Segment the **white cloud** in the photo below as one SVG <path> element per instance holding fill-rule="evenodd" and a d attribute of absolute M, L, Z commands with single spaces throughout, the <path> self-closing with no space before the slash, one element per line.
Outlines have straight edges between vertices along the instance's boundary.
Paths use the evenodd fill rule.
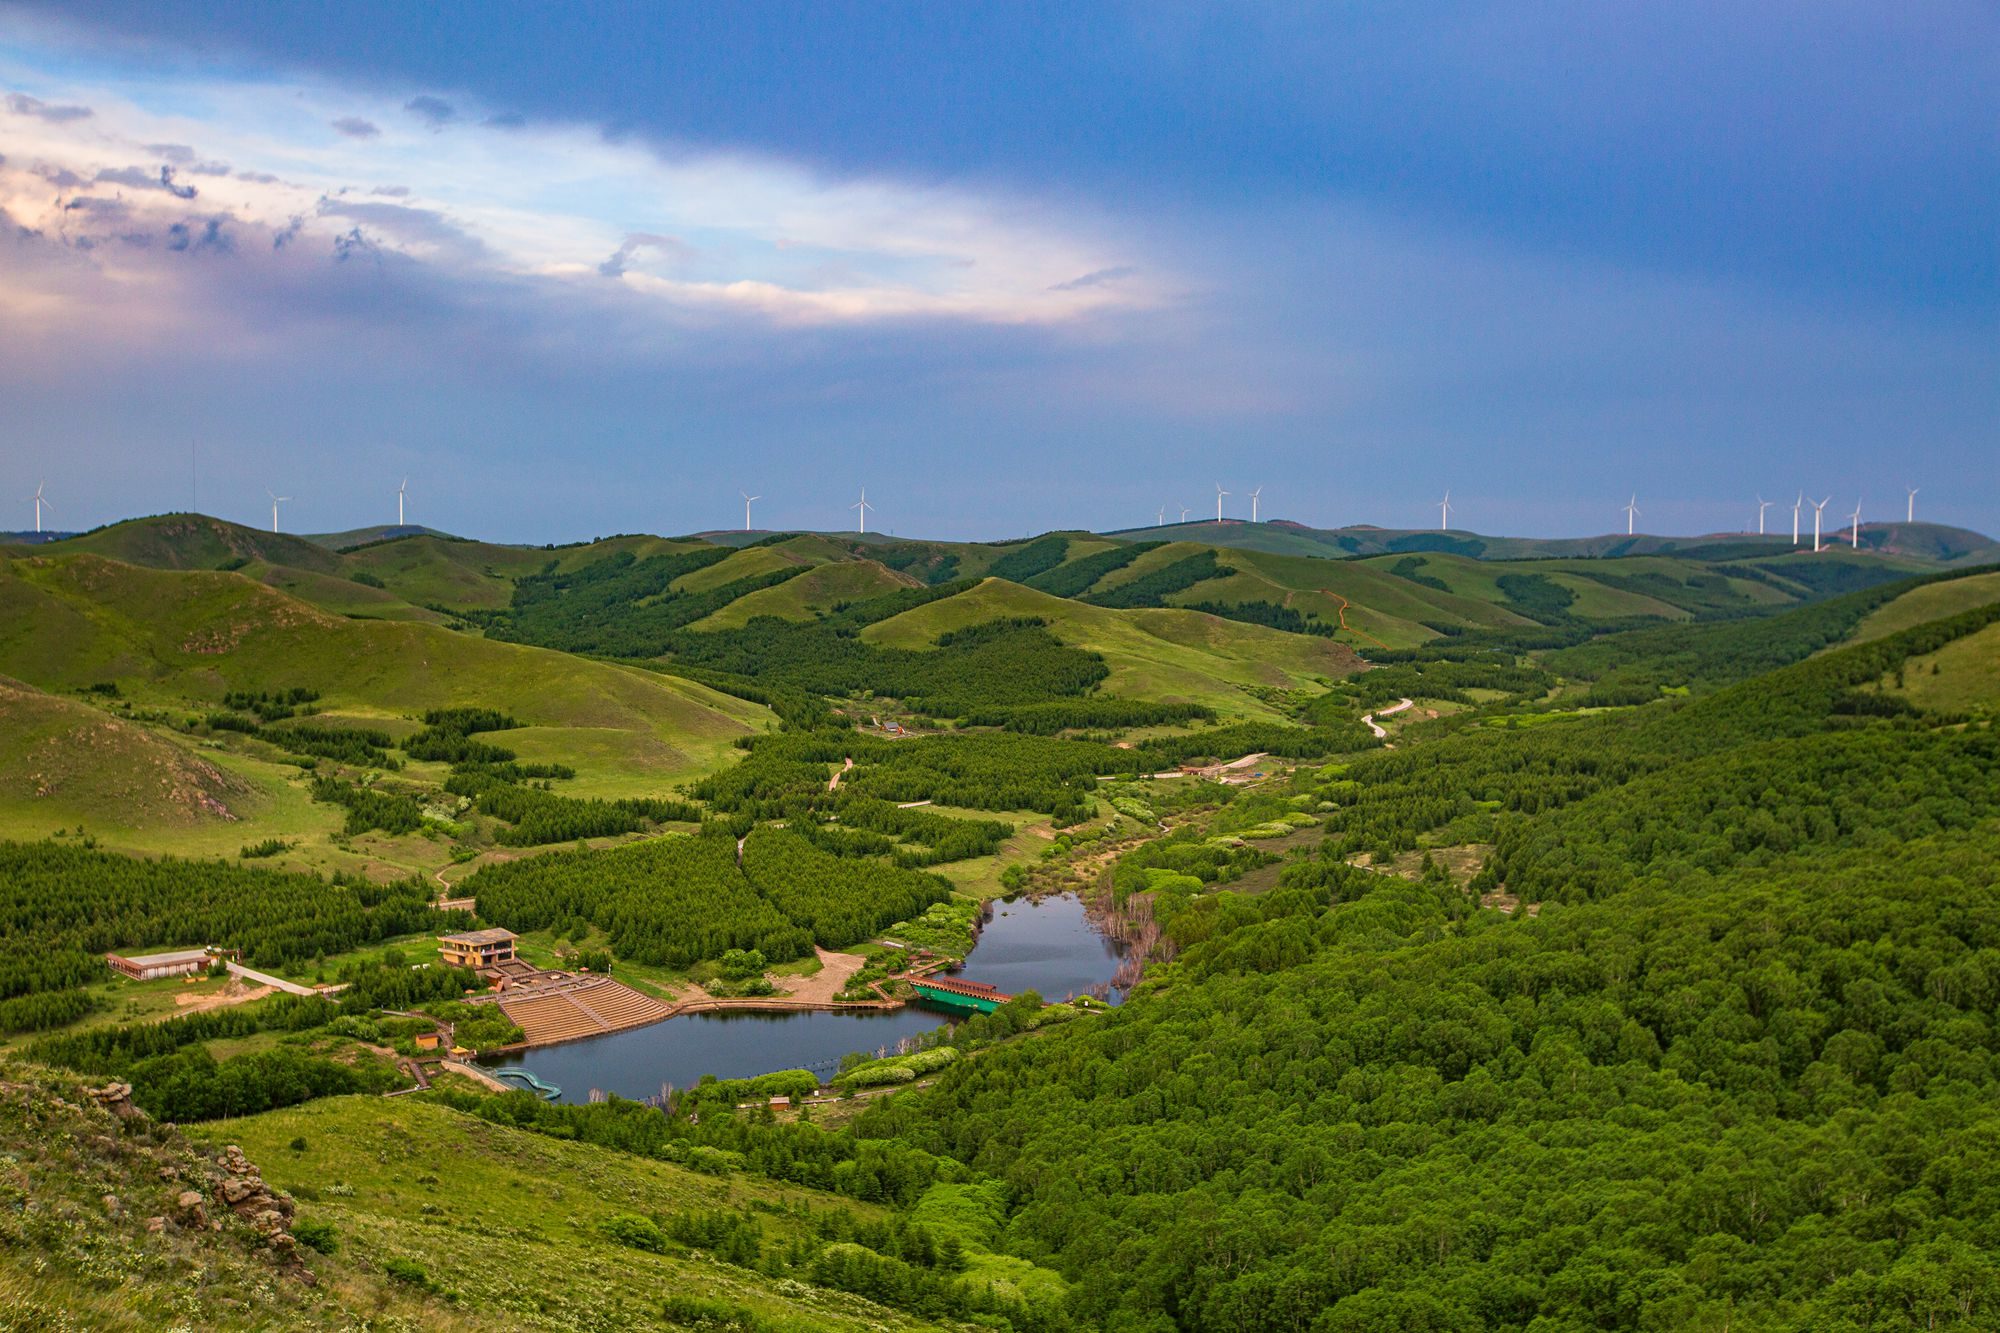
<path fill-rule="evenodd" d="M 887 179 L 833 179 L 775 159 L 613 142 L 592 125 L 522 122 L 464 99 L 186 72 L 166 61 L 153 73 L 131 64 L 98 66 L 35 33 L 0 31 L 0 133 L 9 147 L 0 171 L 0 206 L 14 222 L 88 254 L 108 281 L 123 282 L 158 257 L 138 237 L 218 216 L 246 237 L 328 261 L 358 237 L 376 252 L 438 267 L 445 276 L 542 282 L 554 300 L 589 282 L 627 299 L 711 314 L 730 310 L 781 323 L 849 323 L 922 317 L 1003 324 L 1061 324 L 1102 311 L 1146 308 L 1164 299 L 1164 288 L 1107 229 L 1027 200 Z M 78 198 L 115 198 L 122 206 L 116 232 L 73 205 Z M 358 202 L 391 194 L 379 182 L 393 179 L 406 206 Z M 202 176 L 198 191 L 175 183 L 173 168 Z M 52 180 L 92 182 L 51 193 Z M 673 237 L 673 245 L 633 243 L 644 237 Z"/>

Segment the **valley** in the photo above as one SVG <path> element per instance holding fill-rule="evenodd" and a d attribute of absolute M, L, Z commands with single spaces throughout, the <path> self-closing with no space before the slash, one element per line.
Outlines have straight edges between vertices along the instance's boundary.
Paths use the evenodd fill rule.
<path fill-rule="evenodd" d="M 1298 1309 L 1336 1311 L 1336 1327 L 1622 1327 L 1630 1296 L 1590 1275 L 1621 1271 L 1674 1326 L 1851 1328 L 1990 1281 L 2000 1215 L 1930 1164 L 1992 1134 L 2000 600 L 1980 539 L 1922 532 L 1819 555 L 1745 541 L 1599 546 L 1240 524 L 975 545 L 819 534 L 623 536 L 561 549 L 494 546 L 428 532 L 328 545 L 175 514 L 0 553 L 0 884 L 12 953 L 0 971 L 0 1082 L 14 1187 L 43 1201 L 0 1240 L 0 1290 L 133 1328 L 170 1303 L 114 1300 L 100 1272 L 209 1274 L 180 1306 L 221 1327 L 331 1327 L 364 1306 L 428 1328 L 1291 1327 Z M 134 1152 L 203 1179 L 234 1143 L 291 1202 L 285 1225 L 190 1227 L 188 1209 L 138 1179 Z M 190 975 L 128 981 L 103 960 L 207 948 Z M 444 966 L 439 937 L 503 940 L 500 965 Z M 128 1086 L 135 1114 L 107 1122 L 81 1084 Z M 28 1285 L 20 1244 L 44 1236 L 59 1276 Z M 73 1120 L 77 1142 L 29 1150 L 26 1125 Z M 526 1291 L 507 1273 L 560 1255 L 564 1279 Z M 922 988 L 939 977 L 976 1000 L 952 1010 Z M 1838 1282 L 1790 1278 L 1839 1253 Z"/>

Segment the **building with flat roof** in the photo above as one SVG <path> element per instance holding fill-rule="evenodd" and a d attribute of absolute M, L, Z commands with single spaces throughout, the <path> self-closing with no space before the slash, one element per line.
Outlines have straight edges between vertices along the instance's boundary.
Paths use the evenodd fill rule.
<path fill-rule="evenodd" d="M 151 980 L 166 977 L 193 975 L 208 970 L 218 955 L 208 948 L 126 956 L 107 953 L 104 958 L 111 969 L 133 980 Z"/>
<path fill-rule="evenodd" d="M 448 965 L 476 969 L 490 969 L 515 959 L 516 935 L 500 927 L 473 931 L 439 936 L 439 949 L 442 960 Z"/>

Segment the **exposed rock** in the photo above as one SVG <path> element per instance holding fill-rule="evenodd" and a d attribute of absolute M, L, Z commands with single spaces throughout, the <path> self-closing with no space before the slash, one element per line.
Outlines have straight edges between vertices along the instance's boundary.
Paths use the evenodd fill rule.
<path fill-rule="evenodd" d="M 108 1193 L 102 1196 L 102 1204 L 108 1216 L 116 1218 L 122 1215 L 122 1204 L 117 1195 Z"/>
<path fill-rule="evenodd" d="M 143 1112 L 131 1103 L 132 1088 L 128 1083 L 112 1082 L 101 1088 L 86 1088 L 88 1096 L 122 1120 L 128 1120 L 145 1117 Z"/>
<path fill-rule="evenodd" d="M 192 1226 L 200 1226 L 205 1222 L 204 1196 L 197 1190 L 185 1190 L 180 1193 L 175 1204 L 185 1223 Z"/>
<path fill-rule="evenodd" d="M 167 1219 L 162 1215 L 155 1215 L 146 1220 L 146 1230 L 150 1233 L 159 1233 L 165 1230 Z"/>

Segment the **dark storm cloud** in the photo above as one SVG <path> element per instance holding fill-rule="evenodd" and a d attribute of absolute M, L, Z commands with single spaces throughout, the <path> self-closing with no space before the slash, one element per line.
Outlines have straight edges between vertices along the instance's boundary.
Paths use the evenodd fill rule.
<path fill-rule="evenodd" d="M 381 133 L 379 127 L 364 118 L 349 116 L 336 119 L 330 125 L 340 134 L 347 137 L 361 139 L 376 137 Z"/>
<path fill-rule="evenodd" d="M 52 123 L 72 122 L 90 117 L 93 113 L 90 107 L 71 105 L 53 105 L 24 94 L 15 93 L 6 96 L 5 107 L 14 114 L 30 116 Z"/>
<path fill-rule="evenodd" d="M 434 130 L 440 129 L 455 119 L 456 112 L 451 104 L 435 96 L 421 95 L 405 103 L 404 109 L 414 114 L 424 121 Z"/>
<path fill-rule="evenodd" d="M 304 215 L 294 215 L 285 226 L 274 233 L 272 248 L 278 250 L 283 248 L 298 237 L 304 226 L 305 220 Z"/>

